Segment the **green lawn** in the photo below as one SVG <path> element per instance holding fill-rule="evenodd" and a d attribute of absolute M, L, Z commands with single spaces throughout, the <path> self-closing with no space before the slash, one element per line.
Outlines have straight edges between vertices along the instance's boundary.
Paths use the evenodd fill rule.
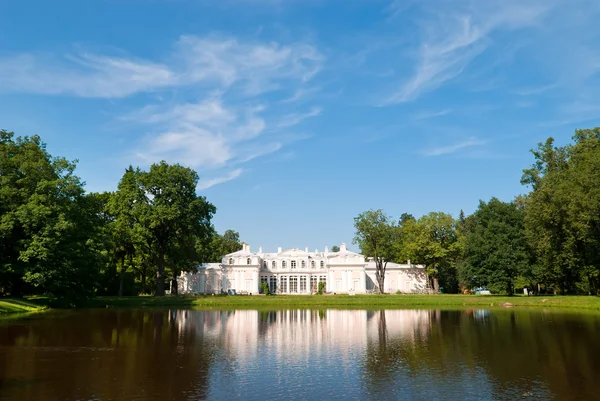
<path fill-rule="evenodd" d="M 31 298 L 27 299 L 23 298 L 0 298 L 0 315 L 4 314 L 13 313 L 24 313 L 40 311 L 46 309 L 48 300 L 47 298 Z"/>
<path fill-rule="evenodd" d="M 359 295 L 351 296 L 347 295 L 309 296 L 280 295 L 276 296 L 178 296 L 154 297 L 150 296 L 128 297 L 97 297 L 90 301 L 88 307 L 152 307 L 201 308 L 288 308 L 292 307 L 307 308 L 389 308 L 422 307 L 434 308 L 441 307 L 469 307 L 473 306 L 490 307 L 500 307 L 509 306 L 504 304 L 509 303 L 516 307 L 545 307 L 570 308 L 600 310 L 600 297 L 586 296 L 539 296 L 533 297 L 517 296 L 513 297 L 499 296 L 451 295 Z"/>
<path fill-rule="evenodd" d="M 313 296 L 291 295 L 265 296 L 167 296 L 163 297 L 143 296 L 119 297 L 96 297 L 87 302 L 83 307 L 100 308 L 113 307 L 124 308 L 161 308 L 165 307 L 176 308 L 253 309 L 318 308 L 378 309 L 389 308 L 447 308 L 480 307 L 495 308 L 506 307 L 509 302 L 513 307 L 557 308 L 582 309 L 591 311 L 600 310 L 600 297 L 590 296 L 537 296 L 533 297 L 519 296 L 512 297 L 500 296 L 456 295 L 418 295 L 335 295 Z M 0 298 L 0 314 L 32 312 L 46 309 L 52 300 L 44 297 L 33 297 L 25 299 Z"/>

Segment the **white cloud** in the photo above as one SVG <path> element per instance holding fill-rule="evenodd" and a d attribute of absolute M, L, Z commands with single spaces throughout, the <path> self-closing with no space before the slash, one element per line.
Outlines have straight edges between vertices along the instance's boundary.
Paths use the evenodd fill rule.
<path fill-rule="evenodd" d="M 229 173 L 224 176 L 216 177 L 208 179 L 199 179 L 196 189 L 201 190 L 207 189 L 214 186 L 237 178 L 242 174 L 243 170 L 239 168 L 229 172 Z"/>
<path fill-rule="evenodd" d="M 301 84 L 307 82 L 320 70 L 324 58 L 314 46 L 302 43 L 285 45 L 272 42 L 267 43 L 241 42 L 231 37 L 205 36 L 183 36 L 176 42 L 173 53 L 160 63 L 131 57 L 99 55 L 88 52 L 77 52 L 63 56 L 36 54 L 18 54 L 0 59 L 0 91 L 46 94 L 62 94 L 94 98 L 120 98 L 143 92 L 157 91 L 173 87 L 187 87 L 200 84 L 219 88 L 224 91 L 237 83 L 249 96 L 279 88 L 282 81 L 291 81 Z"/>
<path fill-rule="evenodd" d="M 281 90 L 281 95 L 299 98 L 314 91 L 304 87 L 321 69 L 324 58 L 317 48 L 307 43 L 282 44 L 274 42 L 242 41 L 230 36 L 181 36 L 168 56 L 159 61 L 151 61 L 123 55 L 116 57 L 83 52 L 65 55 L 19 54 L 0 59 L 0 91 L 72 96 L 88 98 L 122 98 L 145 92 L 151 93 L 155 103 L 139 107 L 120 117 L 121 121 L 145 127 L 146 135 L 132 152 L 143 165 L 163 160 L 180 163 L 194 168 L 203 173 L 231 169 L 227 175 L 202 180 L 197 188 L 202 189 L 237 178 L 242 172 L 241 164 L 279 150 L 292 140 L 284 137 L 290 127 L 300 123 L 303 119 L 319 115 L 322 109 L 314 107 L 304 114 L 288 114 L 282 119 L 268 115 L 281 115 L 282 102 L 269 103 L 269 98 L 261 95 L 275 89 Z M 169 90 L 169 96 L 161 96 L 165 90 Z M 286 132 L 279 132 L 285 126 Z"/>
<path fill-rule="evenodd" d="M 422 25 L 422 39 L 418 49 L 414 74 L 397 90 L 382 103 L 392 104 L 413 100 L 423 93 L 437 88 L 462 73 L 472 60 L 486 50 L 490 43 L 489 37 L 492 32 L 499 30 L 517 29 L 536 24 L 548 8 L 547 3 L 538 0 L 526 2 L 511 0 L 489 0 L 478 2 L 467 2 L 460 5 L 456 2 L 448 2 L 449 8 L 439 6 L 444 3 L 437 4 L 433 10 L 426 9 L 429 16 Z"/>
<path fill-rule="evenodd" d="M 426 119 L 438 117 L 449 114 L 453 110 L 449 109 L 444 109 L 437 111 L 425 112 L 418 114 L 413 118 L 417 119 Z"/>
<path fill-rule="evenodd" d="M 469 147 L 480 146 L 485 144 L 485 141 L 480 140 L 474 137 L 472 137 L 463 141 L 450 145 L 432 148 L 422 151 L 423 155 L 428 156 L 438 156 L 442 155 L 451 154 Z"/>
<path fill-rule="evenodd" d="M 279 122 L 278 127 L 282 128 L 289 127 L 296 125 L 300 123 L 305 119 L 315 117 L 320 115 L 323 109 L 314 106 L 311 110 L 305 113 L 293 113 L 283 116 Z"/>

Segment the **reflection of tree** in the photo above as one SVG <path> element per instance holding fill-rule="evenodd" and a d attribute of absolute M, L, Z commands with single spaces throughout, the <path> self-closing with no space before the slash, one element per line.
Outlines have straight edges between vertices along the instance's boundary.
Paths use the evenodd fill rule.
<path fill-rule="evenodd" d="M 489 386 L 478 388 L 482 398 L 497 398 L 508 399 L 531 393 L 539 398 L 588 399 L 596 397 L 598 390 L 597 377 L 600 377 L 600 365 L 597 358 L 600 348 L 599 336 L 600 322 L 596 316 L 567 315 L 526 311 L 494 311 L 490 313 L 479 310 L 462 311 L 438 311 L 432 313 L 428 322 L 430 326 L 428 332 L 416 331 L 414 339 L 393 335 L 390 329 L 390 317 L 380 313 L 377 329 L 378 336 L 369 338 L 364 367 L 367 387 L 375 389 L 381 394 L 389 391 L 390 381 L 397 383 L 411 378 L 405 375 L 428 376 L 432 386 L 438 383 L 464 383 L 465 377 L 479 377 L 483 374 Z M 443 394 L 441 387 L 435 395 Z"/>
<path fill-rule="evenodd" d="M 194 399 L 207 398 L 209 368 L 213 360 L 213 347 L 209 339 L 196 333 L 195 327 L 176 324 L 180 314 L 189 313 L 185 311 L 160 312 L 99 310 L 64 315 L 55 319 L 41 319 L 34 321 L 24 331 L 9 331 L 7 335 L 0 337 L 0 344 L 8 347 L 4 365 L 0 363 L 0 378 L 36 383 L 30 386 L 5 386 L 0 384 L 0 399 L 89 399 L 97 397 L 104 399 L 171 399 L 184 393 L 192 395 Z M 25 347 L 15 347 L 18 343 Z"/>

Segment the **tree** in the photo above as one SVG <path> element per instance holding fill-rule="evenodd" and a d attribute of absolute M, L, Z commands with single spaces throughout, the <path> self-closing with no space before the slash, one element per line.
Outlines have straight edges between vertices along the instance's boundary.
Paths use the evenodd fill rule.
<path fill-rule="evenodd" d="M 436 292 L 440 292 L 440 280 L 446 291 L 451 292 L 457 290 L 456 260 L 459 250 L 457 240 L 456 222 L 451 215 L 440 212 L 432 212 L 416 220 L 410 219 L 405 222 L 401 230 L 403 249 L 403 255 L 407 258 L 426 265 L 429 287 Z"/>
<path fill-rule="evenodd" d="M 530 262 L 526 241 L 524 226 L 524 211 L 515 203 L 504 203 L 493 197 L 488 203 L 481 201 L 478 210 L 473 214 L 472 228 L 465 234 L 464 251 L 464 260 L 459 269 L 461 280 L 469 288 L 481 286 L 487 286 L 491 291 L 496 293 L 503 292 L 509 295 L 514 295 L 516 277 L 523 276 Z"/>
<path fill-rule="evenodd" d="M 334 245 L 333 247 L 332 245 L 331 252 L 340 252 L 340 247 L 336 245 Z"/>
<path fill-rule="evenodd" d="M 387 263 L 394 260 L 397 254 L 397 236 L 398 232 L 397 227 L 380 208 L 379 210 L 370 210 L 362 213 L 354 219 L 355 233 L 354 243 L 359 245 L 362 254 L 369 258 L 373 258 L 375 265 L 375 275 L 380 293 L 383 294 L 385 289 L 384 285 Z"/>
<path fill-rule="evenodd" d="M 600 175 L 599 167 L 600 155 L 600 128 L 576 130 L 573 137 L 574 143 L 563 147 L 555 147 L 553 138 L 549 138 L 532 151 L 536 162 L 529 168 L 525 170 L 521 182 L 532 187 L 532 191 L 525 199 L 525 222 L 526 234 L 538 260 L 535 278 L 545 284 L 546 288 L 558 288 L 561 293 L 574 293 L 584 291 L 590 293 L 597 293 L 599 288 L 600 264 Z"/>
<path fill-rule="evenodd" d="M 152 249 L 156 256 L 157 269 L 156 276 L 156 295 L 161 296 L 165 294 L 166 267 L 168 262 L 171 269 L 171 281 L 176 283 L 176 278 L 182 269 L 191 269 L 196 262 L 201 262 L 200 257 L 196 251 L 197 239 L 210 235 L 212 228 L 210 222 L 216 208 L 203 197 L 196 194 L 196 187 L 198 180 L 198 174 L 191 169 L 183 167 L 177 164 L 170 165 L 163 161 L 158 164 L 153 164 L 148 172 L 142 172 L 139 180 L 144 193 L 144 204 L 139 208 L 140 222 L 145 229 L 149 232 Z M 171 287 L 176 291 L 177 285 Z"/>
<path fill-rule="evenodd" d="M 0 290 L 15 296 L 22 295 L 25 291 L 47 293 L 73 302 L 92 293 L 97 273 L 97 258 L 92 247 L 87 244 L 93 238 L 98 211 L 89 208 L 90 204 L 84 193 L 83 184 L 74 172 L 76 164 L 63 158 L 50 156 L 39 136 L 14 138 L 14 133 L 1 130 L 0 135 Z"/>
<path fill-rule="evenodd" d="M 114 217 L 113 230 L 114 241 L 113 250 L 114 259 L 120 264 L 118 295 L 123 296 L 124 277 L 126 270 L 133 267 L 133 262 L 136 252 L 136 245 L 140 240 L 140 230 L 139 221 L 140 215 L 139 208 L 143 205 L 144 199 L 144 194 L 139 182 L 141 175 L 140 170 L 129 166 L 126 170 L 118 185 L 117 191 L 111 196 L 108 202 L 108 211 Z"/>

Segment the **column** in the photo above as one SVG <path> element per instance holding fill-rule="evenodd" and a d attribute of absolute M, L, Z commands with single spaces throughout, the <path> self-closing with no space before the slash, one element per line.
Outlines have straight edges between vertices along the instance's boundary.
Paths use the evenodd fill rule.
<path fill-rule="evenodd" d="M 365 291 L 366 293 L 366 272 L 364 268 L 363 268 L 361 272 L 361 278 L 360 283 L 361 286 L 360 291 L 364 293 Z"/>
<path fill-rule="evenodd" d="M 311 292 L 310 281 L 311 277 L 310 274 L 306 274 L 306 285 L 305 292 L 308 294 L 312 293 Z"/>
<path fill-rule="evenodd" d="M 327 289 L 329 292 L 333 292 L 336 291 L 335 288 L 334 272 L 331 268 L 330 271 L 328 273 L 328 277 L 329 277 L 327 281 Z"/>
<path fill-rule="evenodd" d="M 254 293 L 257 294 L 259 293 L 260 280 L 258 267 L 257 269 L 254 273 Z"/>

